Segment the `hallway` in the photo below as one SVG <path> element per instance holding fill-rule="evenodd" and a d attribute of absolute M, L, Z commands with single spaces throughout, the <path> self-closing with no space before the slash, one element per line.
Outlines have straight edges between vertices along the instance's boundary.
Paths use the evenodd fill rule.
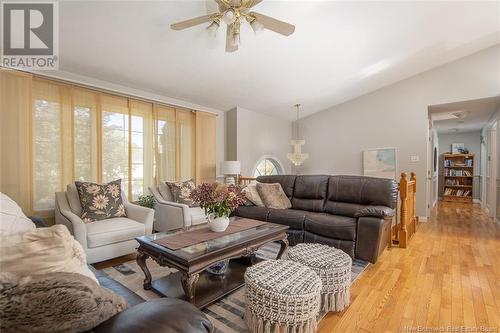
<path fill-rule="evenodd" d="M 439 202 L 429 222 L 420 224 L 407 249 L 394 248 L 385 252 L 376 265 L 371 265 L 353 285 L 351 289 L 351 305 L 345 312 L 338 314 L 330 314 L 321 321 L 318 332 L 370 332 L 374 333 L 387 332 L 500 332 L 500 225 L 487 217 L 478 205 Z"/>

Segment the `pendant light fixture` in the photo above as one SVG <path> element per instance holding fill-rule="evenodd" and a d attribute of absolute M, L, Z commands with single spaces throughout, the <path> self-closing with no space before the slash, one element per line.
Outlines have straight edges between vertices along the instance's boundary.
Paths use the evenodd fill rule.
<path fill-rule="evenodd" d="M 300 104 L 293 105 L 296 109 L 296 113 L 297 115 L 295 125 L 295 138 L 291 139 L 291 144 L 293 147 L 293 152 L 287 154 L 287 158 L 296 166 L 300 166 L 309 156 L 309 154 L 301 152 L 301 147 L 305 144 L 305 140 L 300 138 L 299 125 L 299 110 Z"/>

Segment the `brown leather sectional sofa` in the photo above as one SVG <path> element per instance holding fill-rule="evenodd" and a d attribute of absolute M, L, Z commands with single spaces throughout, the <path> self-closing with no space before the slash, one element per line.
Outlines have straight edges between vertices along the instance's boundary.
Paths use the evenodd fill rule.
<path fill-rule="evenodd" d="M 233 215 L 281 224 L 289 225 L 289 240 L 291 245 L 304 242 L 312 242 L 326 244 L 343 250 L 353 258 L 357 258 L 375 263 L 389 241 L 391 222 L 397 200 L 397 183 L 393 180 L 360 176 L 296 175 L 278 175 L 257 177 L 257 182 L 268 183 L 280 183 L 285 193 L 293 204 L 291 209 L 280 210 L 254 206 L 240 206 L 235 211 Z"/>

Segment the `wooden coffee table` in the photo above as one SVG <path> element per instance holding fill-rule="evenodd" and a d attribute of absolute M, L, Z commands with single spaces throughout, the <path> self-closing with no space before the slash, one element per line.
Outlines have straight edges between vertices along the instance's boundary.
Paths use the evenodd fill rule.
<path fill-rule="evenodd" d="M 281 245 L 277 258 L 280 258 L 288 246 L 286 230 L 288 226 L 270 223 L 264 223 L 262 225 L 176 250 L 173 250 L 153 242 L 164 237 L 174 237 L 180 233 L 187 232 L 182 230 L 170 232 L 164 232 L 136 238 L 139 243 L 137 262 L 145 274 L 144 289 L 150 289 L 163 296 L 181 298 L 187 300 L 198 307 L 203 308 L 244 285 L 244 274 L 248 264 L 241 260 L 230 260 L 228 268 L 225 275 L 220 276 L 212 275 L 204 270 L 210 266 L 226 259 L 234 259 L 244 257 L 249 257 L 265 244 L 274 241 L 279 241 Z M 148 256 L 156 261 L 159 265 L 177 269 L 179 271 L 153 281 L 146 263 Z M 206 228 L 206 225 L 199 225 L 192 228 Z"/>

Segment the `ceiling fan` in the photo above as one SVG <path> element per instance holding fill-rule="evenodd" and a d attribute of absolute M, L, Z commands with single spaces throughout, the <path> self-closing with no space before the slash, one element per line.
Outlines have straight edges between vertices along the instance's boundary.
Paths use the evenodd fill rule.
<path fill-rule="evenodd" d="M 258 13 L 249 10 L 264 0 L 213 0 L 218 4 L 219 12 L 213 13 L 172 24 L 171 25 L 172 30 L 181 30 L 205 23 L 211 22 L 207 28 L 212 34 L 216 33 L 222 21 L 227 25 L 226 36 L 226 52 L 233 52 L 238 50 L 238 46 L 240 42 L 240 25 L 244 18 L 256 33 L 264 29 L 267 29 L 286 36 L 290 35 L 295 31 L 295 26 L 268 16 Z"/>

